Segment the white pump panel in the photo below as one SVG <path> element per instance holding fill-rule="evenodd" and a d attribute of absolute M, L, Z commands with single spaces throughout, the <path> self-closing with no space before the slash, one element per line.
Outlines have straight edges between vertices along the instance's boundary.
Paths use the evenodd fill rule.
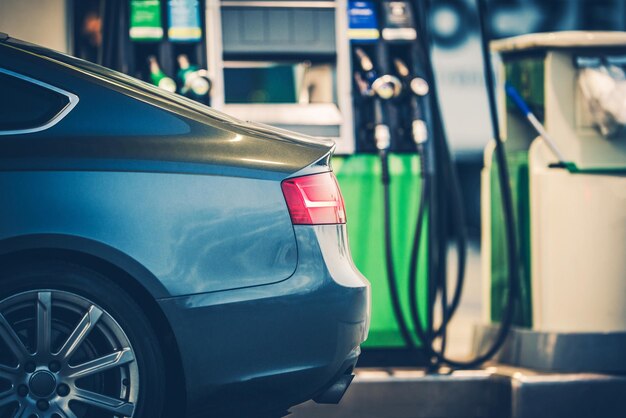
<path fill-rule="evenodd" d="M 626 176 L 616 176 L 592 174 L 573 174 L 564 169 L 548 168 L 553 157 L 549 149 L 540 138 L 532 143 L 529 156 L 531 201 L 532 285 L 533 304 L 533 328 L 542 331 L 577 332 L 603 332 L 626 331 Z"/>

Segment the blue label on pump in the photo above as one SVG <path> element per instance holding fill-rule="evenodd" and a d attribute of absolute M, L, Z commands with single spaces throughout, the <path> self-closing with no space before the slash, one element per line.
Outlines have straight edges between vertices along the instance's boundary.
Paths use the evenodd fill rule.
<path fill-rule="evenodd" d="M 348 36 L 353 42 L 363 42 L 374 41 L 379 38 L 378 21 L 374 2 L 370 1 L 348 1 L 348 19 L 349 21 Z"/>
<path fill-rule="evenodd" d="M 168 36 L 171 41 L 199 41 L 202 37 L 202 30 L 200 24 L 199 0 L 169 0 L 169 23 Z"/>

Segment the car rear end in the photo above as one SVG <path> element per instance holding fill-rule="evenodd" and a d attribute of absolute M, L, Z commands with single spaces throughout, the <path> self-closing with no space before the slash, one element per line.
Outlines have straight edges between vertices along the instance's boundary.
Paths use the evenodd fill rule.
<path fill-rule="evenodd" d="M 4 148 L 23 172 L 28 174 L 30 183 L 68 191 L 63 194 L 45 194 L 51 201 L 31 205 L 37 213 L 27 218 L 14 212 L 13 230 L 33 218 L 47 220 L 34 232 L 45 233 L 51 223 L 55 232 L 70 236 L 85 236 L 131 258 L 159 281 L 151 287 L 148 280 L 136 282 L 152 295 L 170 325 L 181 362 L 170 365 L 184 374 L 186 417 L 260 416 L 261 412 L 281 411 L 312 398 L 325 403 L 338 402 L 348 386 L 369 326 L 370 294 L 368 281 L 357 271 L 350 256 L 343 199 L 330 165 L 334 143 L 252 123 L 240 121 L 186 99 L 93 64 L 24 43 L 7 40 L 4 53 L 13 59 L 9 63 L 32 77 L 77 93 L 81 102 L 60 124 L 29 139 L 6 137 Z M 44 212 L 47 207 L 67 208 L 57 213 Z M 93 218 L 105 227 L 93 228 Z M 68 216 L 79 208 L 80 215 Z"/>
<path fill-rule="evenodd" d="M 252 158 L 234 155 L 235 165 L 258 163 L 262 158 L 265 173 L 272 172 L 267 190 L 279 187 L 283 199 L 276 200 L 276 193 L 267 193 L 264 199 L 255 198 L 258 204 L 270 203 L 290 220 L 297 254 L 294 272 L 287 277 L 277 274 L 263 282 L 247 287 L 182 296 L 158 301 L 172 322 L 188 322 L 186 327 L 175 327 L 186 368 L 188 387 L 189 417 L 204 417 L 209 410 L 217 416 L 262 416 L 262 412 L 280 412 L 312 398 L 320 403 L 338 403 L 352 381 L 354 368 L 360 354 L 360 345 L 367 339 L 370 317 L 370 285 L 353 263 L 348 240 L 344 202 L 331 165 L 334 148 L 333 142 L 250 122 L 245 122 L 211 111 L 211 118 L 223 118 L 226 123 L 218 127 L 236 133 L 238 144 L 258 140 L 254 151 L 251 146 L 243 152 Z M 266 245 L 273 245 L 272 231 L 283 231 L 284 225 L 269 220 L 257 229 L 267 231 Z M 206 330 L 214 343 L 198 344 L 198 335 Z M 181 99 L 180 104 L 202 114 L 209 112 Z M 258 215 L 238 213 L 237 217 L 245 226 L 247 217 Z M 240 240 L 259 239 L 258 235 L 239 235 Z M 257 182 L 244 174 L 240 183 Z M 262 276 L 273 276 L 269 268 Z M 257 148 L 263 155 L 255 156 Z M 284 259 L 277 253 L 276 260 Z M 214 119 L 206 123 L 215 125 Z M 267 150 L 277 146 L 274 152 Z"/>
<path fill-rule="evenodd" d="M 175 329 L 186 366 L 188 386 L 189 417 L 204 417 L 209 410 L 217 416 L 264 416 L 264 412 L 280 414 L 295 405 L 313 399 L 320 403 L 338 403 L 352 381 L 352 373 L 360 354 L 360 346 L 368 336 L 370 309 L 370 284 L 354 266 L 349 249 L 344 206 L 339 187 L 329 164 L 331 150 L 323 158 L 288 176 L 279 183 L 285 200 L 276 203 L 286 211 L 291 221 L 297 249 L 297 265 L 291 277 L 275 283 L 227 291 L 185 296 L 160 301 L 161 306 L 172 321 L 187 324 Z M 209 334 L 211 342 L 205 345 L 196 344 L 203 329 Z"/>
<path fill-rule="evenodd" d="M 326 307 L 331 313 L 333 309 L 337 319 L 336 325 L 339 337 L 336 342 L 338 360 L 344 359 L 337 372 L 329 381 L 313 398 L 320 403 L 338 403 L 352 380 L 352 373 L 360 352 L 360 344 L 365 341 L 369 327 L 370 302 L 369 283 L 358 271 L 354 265 L 350 254 L 346 226 L 347 219 L 344 202 L 336 177 L 331 170 L 314 174 L 290 177 L 282 182 L 282 188 L 295 232 L 299 248 L 309 250 L 299 252 L 299 264 L 317 263 L 325 271 L 317 273 L 328 278 L 331 291 L 337 294 L 328 296 Z"/>

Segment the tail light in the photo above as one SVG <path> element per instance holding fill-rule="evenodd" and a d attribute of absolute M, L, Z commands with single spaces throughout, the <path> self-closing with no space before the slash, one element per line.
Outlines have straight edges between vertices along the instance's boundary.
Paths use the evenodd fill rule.
<path fill-rule="evenodd" d="M 346 223 L 346 217 L 344 203 L 335 175 L 331 172 L 324 173 L 288 179 L 282 182 L 282 190 L 291 216 L 292 224 L 297 225 L 341 224 Z"/>

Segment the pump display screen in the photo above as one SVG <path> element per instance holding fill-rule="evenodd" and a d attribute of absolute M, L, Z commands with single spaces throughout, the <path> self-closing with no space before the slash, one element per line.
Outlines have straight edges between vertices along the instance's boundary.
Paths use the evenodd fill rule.
<path fill-rule="evenodd" d="M 540 121 L 544 120 L 545 109 L 544 86 L 544 74 L 545 72 L 543 55 L 535 57 L 524 57 L 520 59 L 510 60 L 506 62 L 506 78 L 507 82 L 514 87 L 520 94 Z M 514 114 L 518 114 L 517 106 L 507 97 L 507 111 Z"/>
<path fill-rule="evenodd" d="M 286 65 L 274 65 L 274 66 L 250 68 L 225 68 L 224 72 L 225 94 L 225 103 L 294 103 L 296 100 L 296 86 L 293 67 Z"/>
<path fill-rule="evenodd" d="M 515 89 L 538 120 L 543 123 L 545 119 L 545 56 L 542 52 L 535 54 L 526 54 L 509 57 L 505 56 L 503 61 L 505 69 L 505 77 L 506 83 Z M 508 151 L 526 151 L 537 134 L 533 127 L 529 124 L 525 114 L 521 112 L 513 100 L 507 94 L 506 101 L 506 134 Z"/>
<path fill-rule="evenodd" d="M 334 66 L 326 64 L 296 63 L 264 62 L 224 62 L 224 77 L 225 103 L 230 104 L 263 103 L 277 104 L 282 103 L 296 103 L 300 104 L 317 103 L 332 103 L 336 101 L 334 90 Z"/>

